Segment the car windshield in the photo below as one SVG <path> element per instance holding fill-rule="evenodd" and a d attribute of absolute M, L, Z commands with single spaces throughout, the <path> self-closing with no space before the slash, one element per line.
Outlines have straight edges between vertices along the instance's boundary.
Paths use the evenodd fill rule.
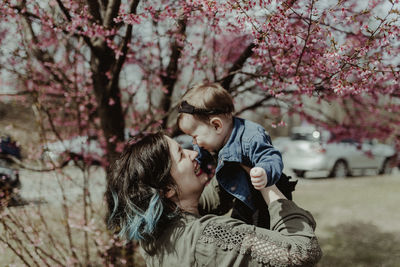
<path fill-rule="evenodd" d="M 295 132 L 291 134 L 291 139 L 294 140 L 298 140 L 313 141 L 317 142 L 321 140 L 321 135 L 319 131 L 315 131 L 311 132 L 307 132 L 309 133 L 301 132 Z"/>

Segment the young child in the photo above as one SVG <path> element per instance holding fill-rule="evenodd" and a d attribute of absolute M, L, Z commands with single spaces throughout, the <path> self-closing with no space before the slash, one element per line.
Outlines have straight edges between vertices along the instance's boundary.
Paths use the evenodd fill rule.
<path fill-rule="evenodd" d="M 217 83 L 197 85 L 185 93 L 179 106 L 178 127 L 186 134 L 192 136 L 194 145 L 201 149 L 219 155 L 215 172 L 216 178 L 220 186 L 227 192 L 237 199 L 232 212 L 233 217 L 258 226 L 269 228 L 269 213 L 261 194 L 257 189 L 276 184 L 282 175 L 283 164 L 280 152 L 272 146 L 270 137 L 262 126 L 254 122 L 233 116 L 234 107 L 232 98 L 228 92 Z"/>

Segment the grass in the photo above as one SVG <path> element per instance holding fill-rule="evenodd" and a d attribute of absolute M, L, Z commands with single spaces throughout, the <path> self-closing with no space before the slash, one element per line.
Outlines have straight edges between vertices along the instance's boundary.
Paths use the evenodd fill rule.
<path fill-rule="evenodd" d="M 318 266 L 322 267 L 329 266 L 352 266 L 361 267 L 383 266 L 394 267 L 400 266 L 400 214 L 398 206 L 400 202 L 400 173 L 389 176 L 379 176 L 359 177 L 344 179 L 300 179 L 294 194 L 294 200 L 299 206 L 310 211 L 317 221 L 316 233 L 318 237 L 324 254 Z M 52 231 L 63 233 L 60 221 L 60 211 L 55 203 L 59 203 L 57 186 L 51 178 L 50 174 L 34 173 L 27 171 L 21 171 L 21 177 L 23 185 L 22 194 L 33 200 L 41 190 L 45 195 L 48 203 L 41 206 L 45 212 Z M 92 176 L 97 177 L 90 186 L 94 191 L 92 196 L 96 209 L 104 208 L 101 204 L 102 191 L 105 189 L 102 180 L 105 173 L 95 171 Z M 24 266 L 4 247 L 0 254 L 0 260 L 2 266 L 8 266 L 13 263 L 17 266 Z M 80 192 L 74 181 L 65 181 L 65 188 L 68 188 L 68 196 L 72 199 L 79 199 Z M 143 261 L 137 253 L 135 259 L 135 266 L 144 266 Z M 69 169 L 71 177 L 79 177 L 73 170 Z M 71 209 L 80 203 L 72 201 Z M 97 255 L 92 254 L 93 261 Z M 78 242 L 78 237 L 74 242 Z"/>
<path fill-rule="evenodd" d="M 387 176 L 380 176 L 360 177 L 344 179 L 326 179 L 300 180 L 294 195 L 295 202 L 312 213 L 317 221 L 316 233 L 318 237 L 324 254 L 318 266 L 394 266 L 400 266 L 400 214 L 399 210 L 400 196 L 400 173 Z"/>

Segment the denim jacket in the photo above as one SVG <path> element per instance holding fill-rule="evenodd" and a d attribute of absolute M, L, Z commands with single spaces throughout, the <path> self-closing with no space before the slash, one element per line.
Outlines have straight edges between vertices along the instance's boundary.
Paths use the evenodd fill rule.
<path fill-rule="evenodd" d="M 218 161 L 216 171 L 216 177 L 220 185 L 229 193 L 246 204 L 250 208 L 254 211 L 256 209 L 251 195 L 251 191 L 248 174 L 244 169 L 240 167 L 240 164 L 250 167 L 261 167 L 266 171 L 268 179 L 268 186 L 275 184 L 279 179 L 282 173 L 283 164 L 281 155 L 279 151 L 273 147 L 270 137 L 262 126 L 254 122 L 235 117 L 233 119 L 233 130 L 228 141 L 218 153 Z"/>

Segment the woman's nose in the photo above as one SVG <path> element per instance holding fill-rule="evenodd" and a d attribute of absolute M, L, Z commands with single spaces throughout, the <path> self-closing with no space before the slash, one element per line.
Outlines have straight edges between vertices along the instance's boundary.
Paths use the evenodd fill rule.
<path fill-rule="evenodd" d="M 188 153 L 191 160 L 195 160 L 198 154 L 198 152 L 193 150 L 187 150 Z"/>

